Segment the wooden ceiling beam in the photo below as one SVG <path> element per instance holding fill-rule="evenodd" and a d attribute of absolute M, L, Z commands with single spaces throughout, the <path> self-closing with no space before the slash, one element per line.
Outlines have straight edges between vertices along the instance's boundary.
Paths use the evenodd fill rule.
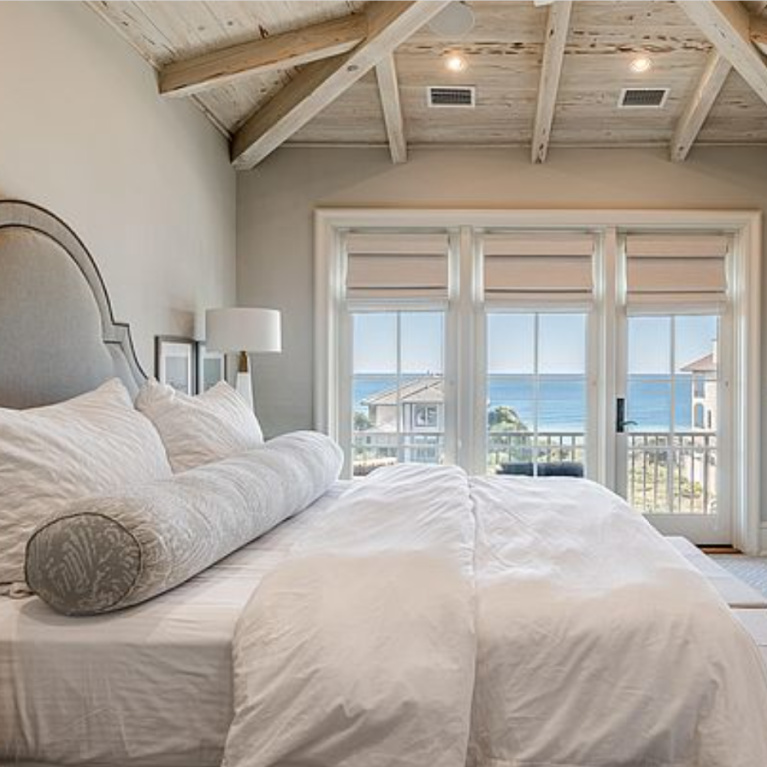
<path fill-rule="evenodd" d="M 750 32 L 751 40 L 763 53 L 767 55 L 767 18 L 761 17 L 753 17 L 751 20 Z"/>
<path fill-rule="evenodd" d="M 366 19 L 361 14 L 354 14 L 345 17 L 311 25 L 306 27 L 214 50 L 192 58 L 173 62 L 161 68 L 158 79 L 160 94 L 171 97 L 187 96 L 225 83 L 245 74 L 250 74 L 297 66 L 345 53 L 365 39 L 367 31 Z"/>
<path fill-rule="evenodd" d="M 767 11 L 767 0 L 745 0 L 743 3 L 749 10 L 752 14 L 757 15 L 763 14 L 766 9 Z"/>
<path fill-rule="evenodd" d="M 723 0 L 678 0 L 677 6 L 687 14 L 720 53 L 743 78 L 763 101 L 767 104 L 767 61 L 751 41 L 751 16 L 745 7 L 739 2 L 727 2 Z"/>
<path fill-rule="evenodd" d="M 551 4 L 549 8 L 536 114 L 533 132 L 532 155 L 532 163 L 541 163 L 545 161 L 548 151 L 565 51 L 572 8 L 572 0 L 562 0 Z"/>
<path fill-rule="evenodd" d="M 378 62 L 375 68 L 379 93 L 391 156 L 393 164 L 407 162 L 407 147 L 404 129 L 404 122 L 400 99 L 398 81 L 394 56 L 390 53 Z"/>
<path fill-rule="evenodd" d="M 363 76 L 448 4 L 451 0 L 413 0 L 409 2 L 369 2 L 364 13 L 367 24 L 366 39 L 348 53 L 308 65 L 264 106 L 251 115 L 233 137 L 231 152 L 233 165 L 238 169 L 250 169 L 261 161 Z"/>
<path fill-rule="evenodd" d="M 718 51 L 714 50 L 710 53 L 705 70 L 676 126 L 671 145 L 671 159 L 675 161 L 681 161 L 685 160 L 714 104 L 732 68 L 729 62 Z"/>

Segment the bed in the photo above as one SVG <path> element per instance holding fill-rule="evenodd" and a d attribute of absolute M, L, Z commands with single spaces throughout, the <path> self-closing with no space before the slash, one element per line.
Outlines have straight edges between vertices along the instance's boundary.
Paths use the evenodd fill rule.
<path fill-rule="evenodd" d="M 362 483 L 337 483 L 307 510 L 168 593 L 128 610 L 89 618 L 63 618 L 34 597 L 0 600 L 0 764 L 92 765 L 99 767 L 281 767 L 304 765 L 335 767 L 763 767 L 767 762 L 767 676 L 756 646 L 711 586 L 680 554 L 609 491 L 583 479 L 471 478 L 456 467 L 399 466 L 379 470 Z M 117 375 L 134 393 L 145 378 L 133 352 L 129 328 L 116 322 L 95 263 L 74 233 L 54 215 L 23 202 L 0 201 L 0 407 L 22 408 L 62 401 Z"/>
<path fill-rule="evenodd" d="M 265 572 L 286 556 L 292 542 L 320 520 L 347 486 L 341 481 L 308 512 L 235 553 L 186 584 L 143 605 L 108 616 L 74 619 L 58 615 L 37 599 L 0 599 L 0 762 L 44 758 L 53 764 L 96 764 L 144 767 L 210 767 L 221 763 L 226 735 L 232 716 L 232 643 L 236 621 Z"/>

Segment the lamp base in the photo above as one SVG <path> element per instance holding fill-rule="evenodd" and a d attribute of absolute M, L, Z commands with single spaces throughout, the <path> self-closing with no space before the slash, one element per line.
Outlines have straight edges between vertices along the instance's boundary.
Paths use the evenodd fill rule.
<path fill-rule="evenodd" d="M 236 390 L 245 401 L 249 408 L 253 411 L 254 407 L 251 375 L 248 370 L 247 372 L 238 372 L 236 378 Z"/>

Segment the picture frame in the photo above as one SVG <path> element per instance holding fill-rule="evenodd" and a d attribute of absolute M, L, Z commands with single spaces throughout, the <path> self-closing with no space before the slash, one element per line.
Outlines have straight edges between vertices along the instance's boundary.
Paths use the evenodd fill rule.
<path fill-rule="evenodd" d="M 197 358 L 196 391 L 198 394 L 203 393 L 218 383 L 223 380 L 227 380 L 228 374 L 228 367 L 227 356 L 225 352 L 211 351 L 207 350 L 205 341 L 198 341 L 196 352 Z"/>
<path fill-rule="evenodd" d="M 159 382 L 168 384 L 177 391 L 191 396 L 196 393 L 197 385 L 197 345 L 194 339 L 179 336 L 165 335 L 157 335 L 155 339 L 155 376 Z"/>

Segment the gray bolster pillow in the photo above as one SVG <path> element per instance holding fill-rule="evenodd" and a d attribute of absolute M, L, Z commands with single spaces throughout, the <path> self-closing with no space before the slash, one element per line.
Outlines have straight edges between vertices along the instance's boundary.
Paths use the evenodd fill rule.
<path fill-rule="evenodd" d="M 36 529 L 26 546 L 26 584 L 55 610 L 68 615 L 91 615 L 112 611 L 140 603 L 177 586 L 300 511 L 322 496 L 338 478 L 343 460 L 341 449 L 329 438 L 316 432 L 297 432 L 277 438 L 256 449 L 164 479 L 125 489 L 121 492 L 76 501 Z"/>

